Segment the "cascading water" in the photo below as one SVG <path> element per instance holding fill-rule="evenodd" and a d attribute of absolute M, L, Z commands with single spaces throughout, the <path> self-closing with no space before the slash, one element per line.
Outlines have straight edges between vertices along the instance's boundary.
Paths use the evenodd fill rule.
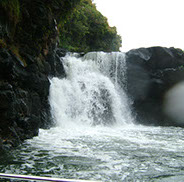
<path fill-rule="evenodd" d="M 177 127 L 147 127 L 134 124 L 134 119 L 132 118 L 129 104 L 130 102 L 125 93 L 126 87 L 126 62 L 124 53 L 112 53 L 95 52 L 86 54 L 83 58 L 77 58 L 74 56 L 66 56 L 63 61 L 67 75 L 66 79 L 53 78 L 50 80 L 51 84 L 50 91 L 50 102 L 52 115 L 55 122 L 56 126 L 50 129 L 40 129 L 38 137 L 28 140 L 16 150 L 12 152 L 12 156 L 7 158 L 3 164 L 0 163 L 0 172 L 43 176 L 92 180 L 98 180 L 106 182 L 166 182 L 171 182 L 175 181 L 180 182 L 184 182 L 184 139 L 184 129 Z"/>
<path fill-rule="evenodd" d="M 66 56 L 63 61 L 67 76 L 67 79 L 61 79 L 55 78 L 51 79 L 50 98 L 50 103 L 52 110 L 52 114 L 57 124 L 62 125 L 76 124 L 89 125 L 104 125 L 121 124 L 125 124 L 132 123 L 133 119 L 132 120 L 131 114 L 128 103 L 128 99 L 124 91 L 126 64 L 125 65 L 124 53 L 113 53 L 93 52 L 87 54 L 82 58 L 77 58 L 73 56 Z"/>

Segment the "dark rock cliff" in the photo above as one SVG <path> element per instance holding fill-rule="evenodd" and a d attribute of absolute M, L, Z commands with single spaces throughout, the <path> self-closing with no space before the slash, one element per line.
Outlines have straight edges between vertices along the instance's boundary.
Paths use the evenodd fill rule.
<path fill-rule="evenodd" d="M 162 125 L 166 126 L 170 125 L 175 126 L 183 126 L 184 124 L 180 123 L 179 125 L 177 122 L 166 115 L 164 111 L 164 101 L 165 95 L 168 91 L 171 88 L 178 83 L 184 81 L 184 67 L 183 69 L 184 61 L 184 52 L 179 49 L 172 48 L 156 47 L 152 47 L 150 48 L 143 48 L 132 50 L 126 53 L 127 67 L 127 92 L 133 102 L 132 106 L 137 119 L 140 123 L 148 125 Z"/>
<path fill-rule="evenodd" d="M 65 54 L 65 51 L 56 48 L 59 38 L 59 34 L 57 26 L 57 22 L 65 19 L 67 14 L 71 13 L 77 1 L 68 0 L 64 1 L 56 1 L 38 0 L 34 1 L 30 0 L 12 0 L 10 1 L 0 1 L 0 153 L 5 150 L 16 146 L 26 139 L 34 136 L 38 134 L 38 129 L 41 127 L 47 128 L 51 123 L 48 100 L 49 88 L 50 83 L 48 77 L 57 76 L 64 77 L 65 73 L 59 57 Z M 61 11 L 65 8 L 65 12 Z"/>
<path fill-rule="evenodd" d="M 37 57 L 34 58 L 27 54 L 31 61 L 26 67 L 19 58 L 14 55 L 10 50 L 4 49 L 0 49 L 0 151 L 8 149 L 18 145 L 24 140 L 32 137 L 38 135 L 38 128 L 44 128 L 48 127 L 52 124 L 50 114 L 50 110 L 48 101 L 49 89 L 50 84 L 48 77 L 51 76 L 57 76 L 64 77 L 65 74 L 62 63 L 60 60 L 58 53 L 62 54 L 60 50 L 52 51 L 43 61 Z"/>

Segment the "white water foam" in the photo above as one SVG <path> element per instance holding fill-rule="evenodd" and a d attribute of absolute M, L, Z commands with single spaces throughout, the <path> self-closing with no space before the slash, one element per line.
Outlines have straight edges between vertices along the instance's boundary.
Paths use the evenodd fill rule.
<path fill-rule="evenodd" d="M 133 121 L 128 103 L 128 99 L 124 91 L 124 84 L 121 84 L 126 82 L 125 74 L 126 70 L 126 65 L 124 57 L 124 53 L 113 53 L 93 52 L 85 55 L 83 59 L 72 56 L 66 56 L 63 61 L 67 76 L 68 77 L 64 79 L 54 78 L 51 79 L 50 96 L 50 102 L 52 115 L 57 124 L 59 125 L 68 127 L 70 125 L 85 125 L 90 126 L 95 125 L 102 125 L 123 124 L 129 124 Z"/>

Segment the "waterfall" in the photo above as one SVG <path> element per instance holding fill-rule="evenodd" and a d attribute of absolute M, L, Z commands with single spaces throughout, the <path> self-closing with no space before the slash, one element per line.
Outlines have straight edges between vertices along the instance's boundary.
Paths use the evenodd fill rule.
<path fill-rule="evenodd" d="M 98 52 L 90 52 L 92 53 L 87 53 L 84 57 L 78 58 L 74 55 L 67 55 L 63 60 L 64 67 L 67 75 L 66 79 L 53 78 L 50 80 L 51 84 L 50 89 L 50 97 L 49 99 L 51 107 L 51 112 L 54 119 L 57 125 L 62 126 L 68 127 L 70 125 L 74 126 L 83 125 L 91 126 L 102 125 L 125 124 L 129 124 L 133 122 L 133 120 L 125 91 L 126 87 L 126 62 L 124 53 L 120 53 L 114 52 L 110 53 Z"/>

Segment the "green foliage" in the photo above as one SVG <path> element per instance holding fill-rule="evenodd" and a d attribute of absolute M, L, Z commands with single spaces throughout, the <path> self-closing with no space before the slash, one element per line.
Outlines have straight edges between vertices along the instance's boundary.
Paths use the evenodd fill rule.
<path fill-rule="evenodd" d="M 70 51 L 79 51 L 77 52 L 86 51 L 118 51 L 121 46 L 121 37 L 117 33 L 116 28 L 109 26 L 106 18 L 97 10 L 95 5 L 92 2 L 92 0 L 0 0 L 0 40 L 1 38 L 0 45 L 5 47 L 5 43 L 9 47 L 13 45 L 19 47 L 18 52 L 13 46 L 13 50 L 21 59 L 21 54 L 27 53 L 33 56 L 37 56 L 41 54 L 46 56 L 48 52 L 54 48 L 58 35 L 60 39 L 60 46 L 69 50 Z M 56 28 L 56 24 L 58 24 L 58 29 Z"/>
<path fill-rule="evenodd" d="M 6 42 L 2 39 L 0 39 L 0 48 L 7 48 Z"/>
<path fill-rule="evenodd" d="M 55 17 L 57 20 L 58 21 L 62 20 L 63 22 L 66 19 L 69 14 L 71 14 L 72 11 L 81 0 L 46 0 L 46 2 L 45 2 L 50 9 L 53 13 Z"/>
<path fill-rule="evenodd" d="M 121 46 L 121 37 L 118 35 L 115 27 L 111 27 L 108 25 L 107 18 L 102 15 L 99 11 L 97 11 L 96 7 L 92 2 L 91 0 L 81 0 L 80 4 L 74 9 L 73 13 L 68 16 L 66 21 L 61 23 L 59 28 L 60 32 L 60 46 L 65 48 L 71 51 L 86 51 L 84 52 L 91 51 L 118 51 Z"/>
<path fill-rule="evenodd" d="M 8 34 L 8 36 L 13 36 L 17 24 L 20 20 L 20 4 L 19 0 L 1 0 L 0 3 L 0 25 L 4 27 L 4 33 Z"/>
<path fill-rule="evenodd" d="M 1 0 L 0 3 L 0 8 L 3 9 L 8 16 L 8 17 L 10 20 L 15 22 L 15 24 L 19 21 L 20 15 L 20 5 L 19 0 Z"/>

